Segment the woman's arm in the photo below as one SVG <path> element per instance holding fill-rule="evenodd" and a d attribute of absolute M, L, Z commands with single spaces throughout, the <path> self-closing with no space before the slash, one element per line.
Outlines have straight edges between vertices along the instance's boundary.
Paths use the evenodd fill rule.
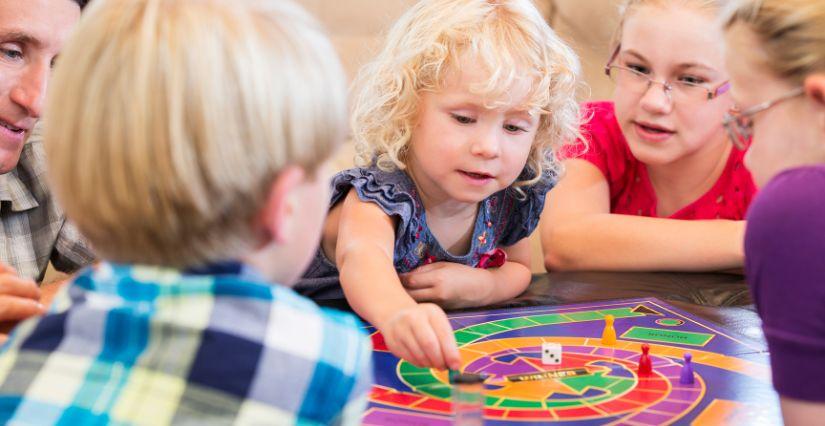
<path fill-rule="evenodd" d="M 744 221 L 718 220 L 682 220 L 611 214 L 608 183 L 601 171 L 586 160 L 566 160 L 566 175 L 547 196 L 540 226 L 545 262 L 548 270 L 669 270 L 692 271 L 727 269 L 741 267 L 743 263 L 743 247 Z"/>

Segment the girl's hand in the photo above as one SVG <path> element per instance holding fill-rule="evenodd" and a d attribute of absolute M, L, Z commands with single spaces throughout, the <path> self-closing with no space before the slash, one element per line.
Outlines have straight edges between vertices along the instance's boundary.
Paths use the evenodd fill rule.
<path fill-rule="evenodd" d="M 440 369 L 450 368 L 456 370 L 460 369 L 460 359 L 457 346 L 452 328 L 443 310 L 434 304 L 422 303 L 399 311 L 382 324 L 376 326 L 383 335 L 385 342 L 392 353 L 400 358 L 404 359 L 419 367 L 428 367 Z"/>
<path fill-rule="evenodd" d="M 418 302 L 432 302 L 449 309 L 480 306 L 488 300 L 493 287 L 492 277 L 489 271 L 451 262 L 437 262 L 421 266 L 408 273 L 398 275 L 409 296 Z"/>

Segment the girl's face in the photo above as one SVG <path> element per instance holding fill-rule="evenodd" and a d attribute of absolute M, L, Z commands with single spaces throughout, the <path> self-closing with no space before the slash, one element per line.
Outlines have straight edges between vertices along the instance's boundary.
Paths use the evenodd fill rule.
<path fill-rule="evenodd" d="M 732 105 L 729 94 L 725 93 L 711 100 L 707 100 L 707 90 L 713 92 L 728 81 L 724 65 L 722 34 L 710 13 L 683 6 L 642 6 L 632 11 L 625 22 L 619 54 L 611 64 L 637 71 L 659 82 L 668 81 L 674 88 L 667 94 L 662 84 L 655 83 L 649 86 L 617 83 L 614 97 L 617 118 L 634 156 L 647 165 L 664 165 L 673 163 L 697 153 L 723 149 L 727 139 L 721 123 L 725 113 Z M 683 83 L 691 83 L 695 86 L 687 91 Z"/>
<path fill-rule="evenodd" d="M 462 60 L 456 68 L 461 72 L 449 72 L 439 92 L 423 92 L 420 96 L 416 126 L 413 131 L 406 159 L 408 170 L 425 199 L 437 202 L 457 201 L 463 203 L 477 203 L 512 184 L 524 168 L 539 124 L 539 116 L 520 107 L 526 103 L 530 84 L 526 82 L 517 83 L 506 92 L 507 99 L 501 99 L 493 105 L 483 96 L 473 93 L 471 88 L 481 86 L 489 76 L 468 60 Z"/>
<path fill-rule="evenodd" d="M 777 174 L 787 169 L 804 165 L 825 163 L 825 136 L 822 123 L 825 123 L 823 105 L 807 96 L 800 95 L 778 103 L 767 109 L 752 115 L 753 125 L 753 139 L 744 160 L 758 186 L 762 186 Z M 727 50 L 726 59 L 731 75 L 732 89 L 731 93 L 739 111 L 744 111 L 756 105 L 778 99 L 794 91 L 798 87 L 777 77 L 765 66 L 769 60 L 760 46 L 757 38 L 750 30 L 740 25 L 735 25 L 726 33 Z"/>

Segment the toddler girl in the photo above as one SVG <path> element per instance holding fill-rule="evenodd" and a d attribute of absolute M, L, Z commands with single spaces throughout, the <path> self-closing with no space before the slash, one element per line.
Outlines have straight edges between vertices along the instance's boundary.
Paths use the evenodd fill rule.
<path fill-rule="evenodd" d="M 558 169 L 554 153 L 563 142 L 578 139 L 578 107 L 574 99 L 579 65 L 575 54 L 558 38 L 529 0 L 425 0 L 412 7 L 394 26 L 380 55 L 360 76 L 360 94 L 356 100 L 353 120 L 359 167 L 339 173 L 333 180 L 332 208 L 323 233 L 320 251 L 297 289 L 316 299 L 345 296 L 355 311 L 380 330 L 391 352 L 420 366 L 458 368 L 458 349 L 442 308 L 462 308 L 492 304 L 518 296 L 531 281 L 528 237 L 536 227 L 547 191 L 553 186 Z"/>

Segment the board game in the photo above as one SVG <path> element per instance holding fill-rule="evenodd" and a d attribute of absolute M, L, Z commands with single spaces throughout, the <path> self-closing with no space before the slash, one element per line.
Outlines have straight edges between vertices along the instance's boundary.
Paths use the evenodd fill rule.
<path fill-rule="evenodd" d="M 571 305 L 547 306 L 449 314 L 462 358 L 462 372 L 486 374 L 484 414 L 484 424 L 501 425 L 542 424 L 552 422 L 575 425 L 746 424 L 780 424 L 781 420 L 777 397 L 771 386 L 768 355 L 765 347 L 677 309 L 657 299 L 646 298 Z M 452 421 L 451 388 L 446 371 L 417 367 L 390 354 L 381 335 L 370 328 L 374 346 L 375 382 L 363 420 L 366 425 L 449 425 Z M 542 365 L 541 348 L 543 342 L 559 343 L 564 348 L 560 365 Z M 640 378 L 637 372 L 642 343 L 649 344 L 653 373 Z M 680 384 L 679 378 L 685 352 L 692 354 L 695 382 L 691 385 Z M 613 315 L 617 341 L 613 346 L 600 343 L 606 315 Z"/>

